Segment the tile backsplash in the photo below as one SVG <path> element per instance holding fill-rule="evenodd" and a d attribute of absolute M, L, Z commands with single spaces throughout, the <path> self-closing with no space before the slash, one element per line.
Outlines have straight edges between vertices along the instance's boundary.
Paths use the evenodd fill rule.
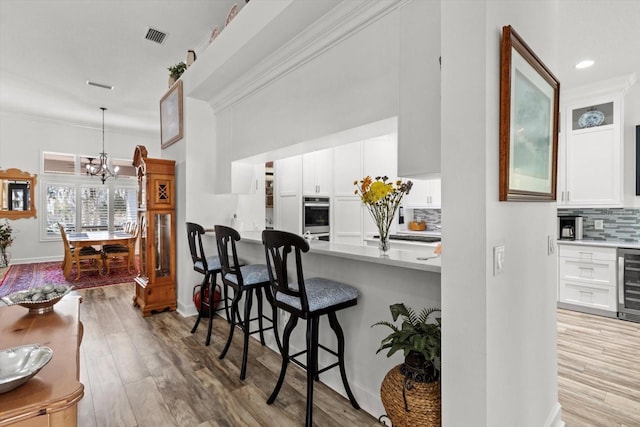
<path fill-rule="evenodd" d="M 583 217 L 583 238 L 587 239 L 604 240 L 640 241 L 640 209 L 624 208 L 590 208 L 588 209 L 558 209 L 558 215 L 578 215 Z M 595 220 L 603 220 L 604 226 L 604 230 L 596 230 L 594 224 Z"/>
<path fill-rule="evenodd" d="M 413 209 L 413 217 L 408 219 L 414 221 L 420 218 L 426 222 L 427 226 L 427 230 L 439 231 L 439 228 L 441 224 L 441 209 Z"/>

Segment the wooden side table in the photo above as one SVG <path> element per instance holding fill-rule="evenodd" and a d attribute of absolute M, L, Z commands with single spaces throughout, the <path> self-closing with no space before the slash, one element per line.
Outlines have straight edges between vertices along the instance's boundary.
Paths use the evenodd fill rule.
<path fill-rule="evenodd" d="M 77 404 L 84 395 L 84 386 L 79 380 L 79 349 L 82 338 L 82 325 L 79 319 L 79 305 L 82 297 L 74 295 L 67 295 L 55 305 L 53 311 L 45 314 L 30 314 L 27 308 L 19 306 L 0 307 L 0 345 L 2 349 L 29 344 L 40 344 L 53 349 L 53 358 L 39 373 L 24 384 L 9 392 L 0 395 L 0 426 L 27 427 L 56 426 L 77 426 Z"/>

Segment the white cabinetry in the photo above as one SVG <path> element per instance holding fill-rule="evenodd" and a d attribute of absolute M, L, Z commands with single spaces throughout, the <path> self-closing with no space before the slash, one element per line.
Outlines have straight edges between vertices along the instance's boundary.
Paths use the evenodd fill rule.
<path fill-rule="evenodd" d="M 623 92 L 618 92 L 587 98 L 576 99 L 568 102 L 563 110 L 564 121 L 560 138 L 557 199 L 559 206 L 574 207 L 623 207 L 623 164 L 622 160 L 623 150 L 622 123 Z"/>
<path fill-rule="evenodd" d="M 559 244 L 558 307 L 565 308 L 613 317 L 617 316 L 616 291 L 616 248 L 576 245 L 569 245 Z"/>
<path fill-rule="evenodd" d="M 260 179 L 264 176 L 264 166 L 260 164 L 233 162 L 231 166 L 232 172 L 232 179 L 231 186 L 233 194 L 256 194 L 259 188 L 263 188 L 264 187 L 263 183 L 264 179 Z"/>
<path fill-rule="evenodd" d="M 298 234 L 302 234 L 302 199 L 300 183 L 302 178 L 302 161 L 301 156 L 294 156 L 280 160 L 274 161 L 274 173 L 275 181 L 274 186 L 275 196 L 274 201 L 275 219 L 275 228 L 286 231 Z"/>
<path fill-rule="evenodd" d="M 363 206 L 359 197 L 354 194 L 355 188 L 354 181 L 362 179 L 362 142 L 356 142 L 335 147 L 333 151 L 334 179 L 333 185 L 334 195 L 332 204 L 331 241 L 341 243 L 361 245 L 362 241 Z"/>
<path fill-rule="evenodd" d="M 440 173 L 441 134 L 440 127 L 440 41 L 441 37 L 440 24 L 440 2 L 414 0 L 406 3 L 399 10 L 400 27 L 399 47 L 400 74 L 399 83 L 398 148 L 398 175 L 408 177 L 431 175 Z M 414 41 L 421 40 L 420 44 Z"/>
<path fill-rule="evenodd" d="M 407 208 L 414 208 L 437 209 L 441 208 L 441 179 L 420 180 L 418 179 L 412 179 L 413 186 L 409 194 L 405 195 L 403 199 L 403 206 Z"/>
<path fill-rule="evenodd" d="M 326 149 L 303 154 L 302 159 L 303 181 L 303 195 L 309 195 L 330 196 L 332 192 L 333 162 L 332 149 Z"/>
<path fill-rule="evenodd" d="M 386 176 L 392 181 L 397 180 L 397 138 L 393 135 L 389 135 L 376 138 L 369 139 L 362 141 L 363 161 L 363 176 L 371 176 L 374 180 L 376 176 Z M 377 228 L 366 207 L 361 204 L 363 212 L 363 237 L 379 233 Z M 391 233 L 395 233 L 396 227 L 394 222 L 391 228 Z"/>

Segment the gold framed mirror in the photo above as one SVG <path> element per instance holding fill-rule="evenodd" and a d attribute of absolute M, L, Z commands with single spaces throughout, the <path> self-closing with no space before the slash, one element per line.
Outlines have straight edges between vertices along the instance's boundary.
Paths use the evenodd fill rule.
<path fill-rule="evenodd" d="M 35 200 L 35 188 L 37 180 L 37 175 L 32 175 L 19 169 L 12 168 L 5 170 L 0 170 L 0 218 L 14 219 L 36 217 L 37 215 Z"/>

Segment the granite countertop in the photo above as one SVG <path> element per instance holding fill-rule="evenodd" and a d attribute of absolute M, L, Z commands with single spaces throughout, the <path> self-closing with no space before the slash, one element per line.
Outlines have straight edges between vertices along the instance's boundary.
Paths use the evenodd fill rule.
<path fill-rule="evenodd" d="M 588 246 L 610 247 L 619 248 L 627 248 L 640 249 L 640 241 L 627 241 L 611 239 L 611 240 L 583 239 L 581 240 L 558 240 L 556 244 L 561 245 Z"/>

